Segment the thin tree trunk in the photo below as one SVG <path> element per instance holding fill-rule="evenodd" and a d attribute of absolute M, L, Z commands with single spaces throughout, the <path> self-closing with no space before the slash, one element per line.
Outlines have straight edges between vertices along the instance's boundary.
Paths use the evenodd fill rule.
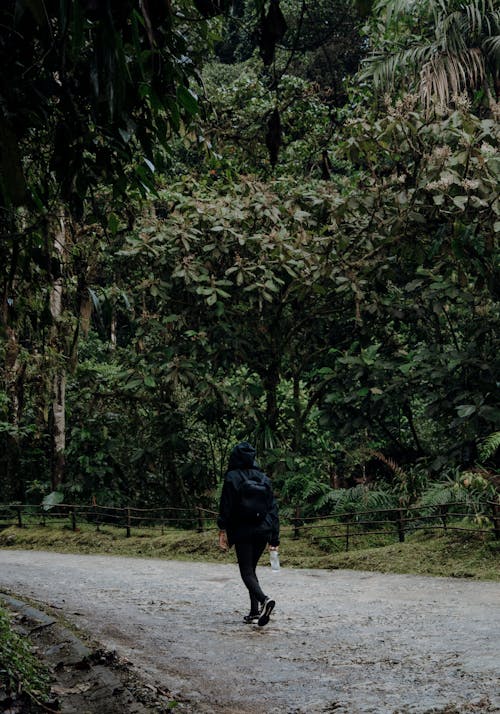
<path fill-rule="evenodd" d="M 52 379 L 51 390 L 52 414 L 53 418 L 52 439 L 52 490 L 58 490 L 64 479 L 65 453 L 65 437 L 66 433 L 65 412 L 66 369 L 60 358 L 61 347 L 60 332 L 60 322 L 62 314 L 64 281 L 62 268 L 66 243 L 65 216 L 62 208 L 53 225 L 54 235 L 53 247 L 61 268 L 53 280 L 50 298 L 50 309 L 53 322 L 51 333 L 51 344 L 57 356 Z"/>
<path fill-rule="evenodd" d="M 263 379 L 263 384 L 266 394 L 266 422 L 272 436 L 273 442 L 275 441 L 279 415 L 279 411 L 277 393 L 280 380 L 279 366 L 278 363 L 271 363 Z"/>
<path fill-rule="evenodd" d="M 293 377 L 293 402 L 294 406 L 293 410 L 294 418 L 294 423 L 292 445 L 292 450 L 298 452 L 301 446 L 303 433 L 303 424 L 304 414 L 300 402 L 300 376 L 296 373 Z"/>
<path fill-rule="evenodd" d="M 25 367 L 19 358 L 20 350 L 16 329 L 12 322 L 13 317 L 10 306 L 15 303 L 15 278 L 18 264 L 19 252 L 17 244 L 13 246 L 9 269 L 6 273 L 2 291 L 0 321 L 6 338 L 5 345 L 5 358 L 3 374 L 7 401 L 7 420 L 11 427 L 10 432 L 6 439 L 6 447 L 2 459 L 3 464 L 2 471 L 6 494 L 15 500 L 24 501 L 24 484 L 19 466 L 20 456 L 20 447 L 19 428 L 22 415 Z"/>
<path fill-rule="evenodd" d="M 24 484 L 19 466 L 20 455 L 19 428 L 22 410 L 22 396 L 24 376 L 24 370 L 19 359 L 19 346 L 15 330 L 11 326 L 6 326 L 7 339 L 5 365 L 5 378 L 8 409 L 8 420 L 11 427 L 11 431 L 7 439 L 8 443 L 5 456 L 6 484 L 15 500 L 24 501 Z"/>
<path fill-rule="evenodd" d="M 116 349 L 117 341 L 117 316 L 115 307 L 113 306 L 111 314 L 110 338 L 110 346 L 112 350 Z"/>

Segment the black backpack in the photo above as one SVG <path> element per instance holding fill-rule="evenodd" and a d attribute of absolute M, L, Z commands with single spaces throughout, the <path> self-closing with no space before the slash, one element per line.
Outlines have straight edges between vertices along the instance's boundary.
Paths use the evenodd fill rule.
<path fill-rule="evenodd" d="M 263 477 L 253 473 L 252 475 L 244 478 L 239 487 L 238 492 L 239 499 L 238 510 L 238 515 L 244 523 L 257 525 L 263 522 L 272 507 L 272 492 L 270 487 Z"/>

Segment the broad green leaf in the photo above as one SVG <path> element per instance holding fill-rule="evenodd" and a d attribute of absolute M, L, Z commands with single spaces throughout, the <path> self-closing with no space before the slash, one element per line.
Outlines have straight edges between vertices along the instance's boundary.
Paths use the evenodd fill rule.
<path fill-rule="evenodd" d="M 468 201 L 468 196 L 460 195 L 461 196 L 456 196 L 452 199 L 454 204 L 459 208 L 464 211 Z"/>
<path fill-rule="evenodd" d="M 475 405 L 469 404 L 465 404 L 467 405 L 461 405 L 456 408 L 458 416 L 461 418 L 465 418 L 470 416 L 475 413 L 476 413 L 477 409 Z"/>
<path fill-rule="evenodd" d="M 43 508 L 46 512 L 56 505 L 63 503 L 64 499 L 64 493 L 58 491 L 54 491 L 49 494 L 43 498 L 42 503 Z"/>
<path fill-rule="evenodd" d="M 192 90 L 185 87 L 182 85 L 177 86 L 177 98 L 180 104 L 189 114 L 193 116 L 197 114 L 199 110 L 198 101 L 198 97 Z"/>
<path fill-rule="evenodd" d="M 117 233 L 120 223 L 120 219 L 119 218 L 115 213 L 111 212 L 112 213 L 109 213 L 107 218 L 108 228 L 113 235 Z"/>

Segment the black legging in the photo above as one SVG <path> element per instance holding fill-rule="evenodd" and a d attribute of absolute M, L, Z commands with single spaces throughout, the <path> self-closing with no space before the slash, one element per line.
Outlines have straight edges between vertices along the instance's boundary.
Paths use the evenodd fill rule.
<path fill-rule="evenodd" d="M 267 538 L 258 537 L 246 542 L 235 543 L 235 548 L 241 577 L 249 592 L 250 598 L 251 613 L 256 615 L 259 611 L 259 603 L 263 603 L 266 597 L 260 586 L 256 573 L 256 566 L 267 544 Z"/>

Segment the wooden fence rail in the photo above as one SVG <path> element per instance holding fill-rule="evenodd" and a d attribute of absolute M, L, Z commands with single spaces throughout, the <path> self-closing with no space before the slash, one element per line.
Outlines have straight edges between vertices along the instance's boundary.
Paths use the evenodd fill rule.
<path fill-rule="evenodd" d="M 402 508 L 336 513 L 319 517 L 301 517 L 300 509 L 295 509 L 294 516 L 282 523 L 282 531 L 290 533 L 296 538 L 305 535 L 314 541 L 343 540 L 346 552 L 354 539 L 364 536 L 391 536 L 404 543 L 407 534 L 419 530 L 452 531 L 471 530 L 464 524 L 468 521 L 475 523 L 474 533 L 492 534 L 496 539 L 500 539 L 500 504 L 494 501 L 485 501 L 480 504 L 452 503 L 445 506 L 417 506 Z M 21 528 L 35 525 L 48 526 L 58 523 L 74 531 L 84 524 L 94 526 L 98 530 L 105 525 L 123 528 L 127 537 L 131 537 L 133 529 L 146 528 L 160 528 L 162 533 L 168 530 L 195 530 L 199 532 L 216 530 L 217 512 L 200 506 L 190 509 L 169 507 L 159 508 L 110 507 L 96 504 L 86 505 L 62 503 L 48 508 L 41 505 L 19 504 L 0 504 L 0 530 L 12 526 Z"/>

